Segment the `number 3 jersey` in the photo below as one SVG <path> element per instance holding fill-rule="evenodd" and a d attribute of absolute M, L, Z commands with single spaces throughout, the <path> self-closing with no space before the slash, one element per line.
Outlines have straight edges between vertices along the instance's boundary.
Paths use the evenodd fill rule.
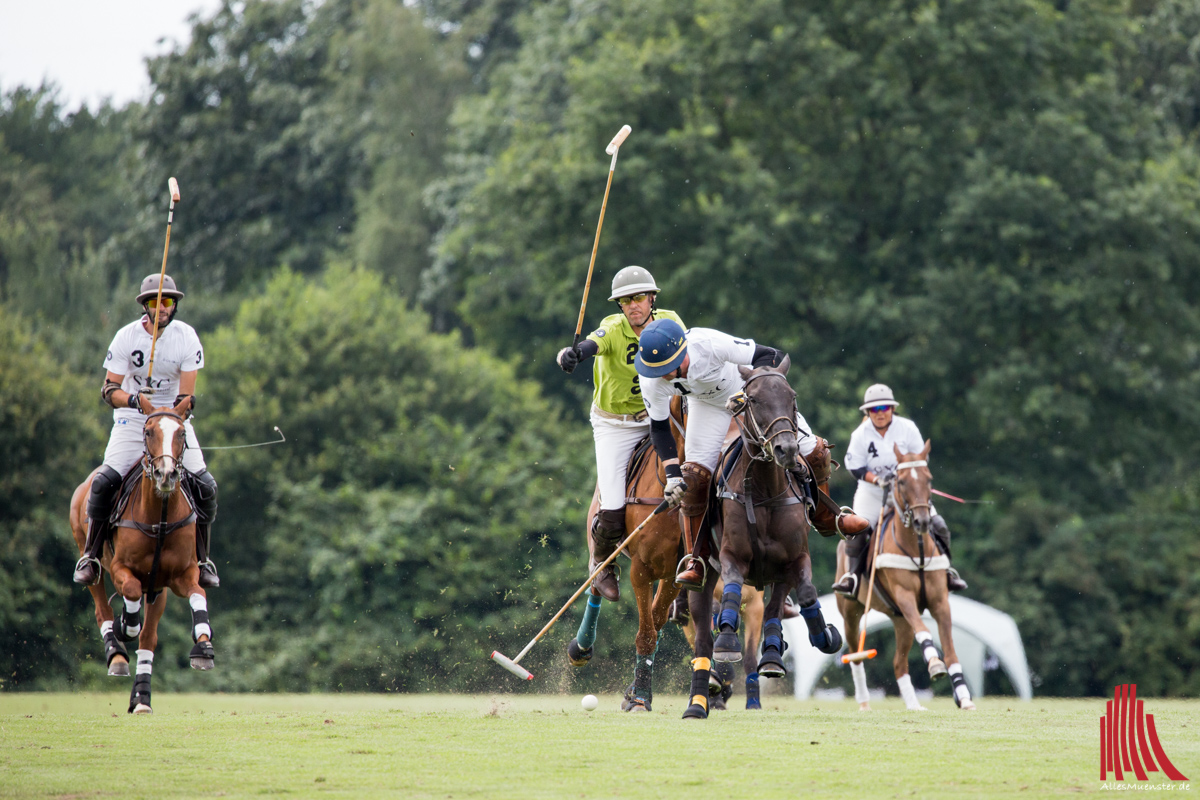
<path fill-rule="evenodd" d="M 199 371 L 204 365 L 203 350 L 198 336 L 193 328 L 185 323 L 175 320 L 161 330 L 154 350 L 153 403 L 156 407 L 173 406 L 179 391 L 181 373 Z M 145 330 L 142 317 L 119 330 L 110 345 L 104 363 L 105 370 L 125 376 L 120 388 L 133 395 L 147 385 L 150 363 L 152 336 Z M 119 408 L 114 410 L 114 420 L 141 419 L 140 411 L 128 408 Z"/>
<path fill-rule="evenodd" d="M 592 404 L 604 411 L 615 414 L 637 414 L 645 409 L 634 361 L 638 346 L 638 338 L 624 314 L 618 313 L 609 316 L 602 320 L 600 327 L 587 336 L 599 349 L 594 360 L 593 371 L 594 391 Z M 678 315 L 670 310 L 656 309 L 652 314 L 652 319 L 669 319 L 679 324 L 686 331 L 686 327 Z"/>

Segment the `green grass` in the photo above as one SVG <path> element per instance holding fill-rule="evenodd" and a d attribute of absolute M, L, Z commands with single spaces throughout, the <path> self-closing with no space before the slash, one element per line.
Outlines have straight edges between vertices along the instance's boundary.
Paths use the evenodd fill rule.
<path fill-rule="evenodd" d="M 910 714 L 897 699 L 876 703 L 872 713 L 859 713 L 851 701 L 799 703 L 789 698 L 764 698 L 765 711 L 748 713 L 737 706 L 700 723 L 682 721 L 683 696 L 656 697 L 654 713 L 632 716 L 618 711 L 618 696 L 602 696 L 600 710 L 584 713 L 576 696 L 298 695 L 154 695 L 155 715 L 136 718 L 126 714 L 127 694 L 0 694 L 0 797 L 147 797 L 471 797 L 556 798 L 601 797 L 778 798 L 815 797 L 1041 797 L 1102 791 L 1098 773 L 1098 720 L 1105 710 L 1102 699 L 1022 702 L 1009 698 L 982 698 L 974 715 L 958 711 L 948 699 L 925 701 L 931 711 Z M 1200 774 L 1200 701 L 1147 699 L 1168 757 L 1190 779 Z"/>

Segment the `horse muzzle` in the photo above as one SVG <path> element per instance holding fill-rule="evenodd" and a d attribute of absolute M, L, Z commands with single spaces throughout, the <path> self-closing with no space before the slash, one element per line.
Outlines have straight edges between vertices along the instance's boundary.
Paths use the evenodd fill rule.
<path fill-rule="evenodd" d="M 155 460 L 151 467 L 150 474 L 155 486 L 156 493 L 161 497 L 166 497 L 174 493 L 182 477 L 182 462 L 176 460 L 172 457 L 167 456 Z"/>
<path fill-rule="evenodd" d="M 775 463 L 783 469 L 790 470 L 797 468 L 799 454 L 797 441 L 793 435 L 786 434 L 777 438 L 772 447 L 772 453 Z"/>

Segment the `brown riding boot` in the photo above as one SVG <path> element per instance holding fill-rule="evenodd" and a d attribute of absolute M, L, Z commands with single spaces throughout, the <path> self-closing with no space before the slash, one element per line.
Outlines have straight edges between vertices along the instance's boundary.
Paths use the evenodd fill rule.
<path fill-rule="evenodd" d="M 594 519 L 591 533 L 593 544 L 593 557 L 589 567 L 593 570 L 610 556 L 623 540 L 625 536 L 625 509 L 600 510 Z M 614 564 L 611 564 L 596 575 L 592 583 L 593 587 L 605 599 L 616 603 L 620 597 L 619 582 Z"/>
<path fill-rule="evenodd" d="M 675 584 L 688 591 L 699 591 L 703 589 L 706 573 L 704 554 L 708 549 L 708 542 L 703 527 L 707 509 L 711 471 L 699 464 L 686 461 L 681 467 L 687 487 L 680 509 L 680 519 L 686 554 L 680 563 L 680 569 L 675 578 Z"/>
<path fill-rule="evenodd" d="M 832 471 L 832 461 L 829 442 L 817 436 L 817 446 L 812 453 L 804 457 L 818 490 L 812 522 L 813 527 L 823 536 L 831 536 L 840 532 L 843 537 L 851 537 L 870 529 L 870 522 L 862 517 L 842 509 L 832 499 L 828 490 L 828 484 Z"/>

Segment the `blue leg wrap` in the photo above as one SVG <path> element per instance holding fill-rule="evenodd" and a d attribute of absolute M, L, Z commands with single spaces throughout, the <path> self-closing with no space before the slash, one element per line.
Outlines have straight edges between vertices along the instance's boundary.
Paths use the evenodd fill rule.
<path fill-rule="evenodd" d="M 741 600 L 742 585 L 729 583 L 725 585 L 722 597 L 722 604 L 717 626 L 718 630 L 724 630 L 728 625 L 730 630 L 738 631 Z"/>
<path fill-rule="evenodd" d="M 601 597 L 590 595 L 576 638 L 580 647 L 586 650 L 591 648 L 594 644 L 597 633 L 598 619 L 601 603 Z"/>
<path fill-rule="evenodd" d="M 810 644 L 819 649 L 828 646 L 825 621 L 822 614 L 819 599 L 811 605 L 800 609 L 801 614 L 805 621 L 809 631 Z"/>
<path fill-rule="evenodd" d="M 750 673 L 746 675 L 745 683 L 746 693 L 746 709 L 761 709 L 760 693 L 759 688 L 759 678 L 758 673 Z"/>
<path fill-rule="evenodd" d="M 772 648 L 781 654 L 785 651 L 787 646 L 782 637 L 782 628 L 781 621 L 777 618 L 773 618 L 764 622 L 762 646 L 764 651 Z"/>

